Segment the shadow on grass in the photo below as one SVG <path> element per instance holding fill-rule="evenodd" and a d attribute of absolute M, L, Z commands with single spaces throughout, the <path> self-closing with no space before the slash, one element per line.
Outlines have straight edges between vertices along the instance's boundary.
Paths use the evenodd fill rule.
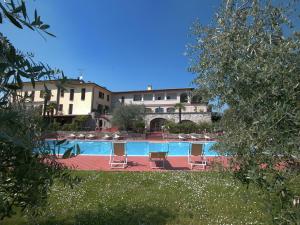
<path fill-rule="evenodd" d="M 168 221 L 174 217 L 174 214 L 167 210 L 167 208 L 136 205 L 135 207 L 129 207 L 125 205 L 117 205 L 112 207 L 99 206 L 98 209 L 89 211 L 83 211 L 78 213 L 74 216 L 67 217 L 67 215 L 63 215 L 66 217 L 63 219 L 58 218 L 61 215 L 57 215 L 58 217 L 54 218 L 43 219 L 42 221 L 38 221 L 39 225 L 97 225 L 161 225 L 165 225 Z"/>

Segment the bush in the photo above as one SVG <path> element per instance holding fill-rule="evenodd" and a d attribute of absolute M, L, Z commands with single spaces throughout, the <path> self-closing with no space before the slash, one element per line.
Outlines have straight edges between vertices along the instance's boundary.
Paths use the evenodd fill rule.
<path fill-rule="evenodd" d="M 213 127 L 215 126 L 212 123 L 204 122 L 198 124 L 191 122 L 176 123 L 171 121 L 168 121 L 165 126 L 167 131 L 168 130 L 171 133 L 176 133 L 174 134 L 181 133 L 197 133 L 210 132 L 214 131 Z"/>

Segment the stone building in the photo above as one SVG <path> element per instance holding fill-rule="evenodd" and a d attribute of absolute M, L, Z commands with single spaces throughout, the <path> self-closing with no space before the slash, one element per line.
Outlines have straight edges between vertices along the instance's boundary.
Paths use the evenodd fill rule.
<path fill-rule="evenodd" d="M 145 122 L 147 130 L 156 131 L 161 130 L 164 122 L 168 120 L 179 121 L 179 116 L 178 109 L 175 108 L 175 104 L 182 103 L 185 108 L 181 114 L 182 122 L 211 122 L 211 114 L 207 102 L 201 101 L 201 96 L 193 96 L 193 88 L 153 89 L 150 84 L 145 90 L 140 90 L 113 92 L 104 87 L 92 82 L 85 82 L 79 79 L 72 79 L 62 86 L 64 87 L 59 89 L 58 81 L 37 81 L 34 88 L 30 82 L 24 83 L 23 87 L 19 94 L 23 96 L 29 96 L 29 100 L 27 104 L 36 107 L 43 108 L 45 97 L 45 85 L 52 95 L 48 98 L 48 103 L 56 103 L 57 109 L 53 113 L 57 120 L 64 122 L 70 122 L 75 116 L 84 115 L 91 115 L 94 122 L 89 125 L 91 129 L 98 127 L 101 129 L 111 128 L 111 113 L 114 108 L 126 104 L 137 104 L 144 105 L 146 110 Z"/>

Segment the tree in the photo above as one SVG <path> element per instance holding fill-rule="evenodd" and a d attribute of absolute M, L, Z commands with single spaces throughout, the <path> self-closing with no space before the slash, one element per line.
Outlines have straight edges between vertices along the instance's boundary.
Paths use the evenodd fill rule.
<path fill-rule="evenodd" d="M 140 130 L 140 125 L 144 122 L 145 108 L 144 106 L 140 105 L 135 105 L 131 104 L 133 105 L 123 105 L 118 107 L 114 109 L 113 114 L 112 120 L 112 124 L 118 127 L 119 129 L 124 130 Z"/>
<path fill-rule="evenodd" d="M 35 86 L 35 81 L 42 79 L 55 79 L 59 71 L 51 69 L 48 65 L 40 62 L 36 62 L 30 53 L 25 54 L 15 48 L 4 35 L 0 31 L 0 136 L 0 221 L 5 217 L 12 215 L 16 209 L 28 210 L 32 211 L 45 203 L 48 192 L 55 178 L 72 181 L 71 176 L 65 168 L 51 157 L 49 148 L 43 137 L 43 133 L 47 128 L 39 115 L 33 110 L 29 110 L 23 105 L 26 97 L 20 95 L 18 91 L 22 89 L 24 79 L 30 80 L 33 86 Z M 37 31 L 43 36 L 45 34 L 54 36 L 48 32 L 49 25 L 43 23 L 36 10 L 34 12 L 34 18 L 30 19 L 26 8 L 25 1 L 6 0 L 0 2 L 0 23 L 9 22 L 21 29 L 24 27 Z"/>
<path fill-rule="evenodd" d="M 183 110 L 185 110 L 185 108 L 184 104 L 180 103 L 176 103 L 174 107 L 176 108 L 174 109 L 178 109 L 179 121 L 180 124 L 181 122 L 182 109 Z"/>
<path fill-rule="evenodd" d="M 206 26 L 196 23 L 192 31 L 196 41 L 189 45 L 189 53 L 192 60 L 190 71 L 197 74 L 196 83 L 200 91 L 206 95 L 207 99 L 218 99 L 221 106 L 227 103 L 229 108 L 222 119 L 225 133 L 218 147 L 223 153 L 233 157 L 232 163 L 234 176 L 249 186 L 255 184 L 260 188 L 275 224 L 299 224 L 300 216 L 299 198 L 300 194 L 299 184 L 300 160 L 300 104 L 300 68 L 299 64 L 300 56 L 300 35 L 292 25 L 291 21 L 293 9 L 297 10 L 298 6 L 292 7 L 289 2 L 280 2 L 252 0 L 248 1 L 236 0 L 228 0 L 223 2 L 211 25 Z"/>

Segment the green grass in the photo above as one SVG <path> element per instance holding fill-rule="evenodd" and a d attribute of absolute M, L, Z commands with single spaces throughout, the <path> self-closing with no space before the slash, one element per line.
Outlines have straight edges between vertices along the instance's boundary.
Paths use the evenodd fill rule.
<path fill-rule="evenodd" d="M 59 183 L 54 185 L 50 194 L 49 202 L 42 214 L 37 220 L 39 225 L 69 225 L 73 224 L 80 225 L 90 224 L 95 225 L 134 225 L 149 224 L 158 225 L 227 224 L 271 224 L 269 218 L 264 214 L 258 193 L 254 191 L 250 192 L 226 174 L 214 172 L 93 172 L 76 172 L 79 176 L 83 178 L 80 184 L 71 189 Z M 4 224 L 24 224 L 29 223 L 25 216 L 16 216 L 8 220 L 4 220 Z"/>

